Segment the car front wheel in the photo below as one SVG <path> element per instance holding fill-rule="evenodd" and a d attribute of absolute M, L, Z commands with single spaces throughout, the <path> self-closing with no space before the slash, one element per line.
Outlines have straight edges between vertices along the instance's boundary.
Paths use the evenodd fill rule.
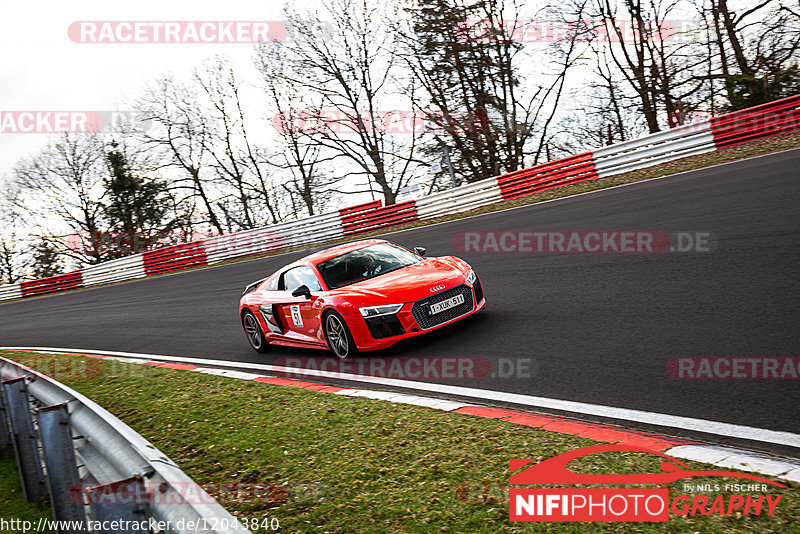
<path fill-rule="evenodd" d="M 256 351 L 260 353 L 265 353 L 269 351 L 269 347 L 259 323 L 255 315 L 250 311 L 248 310 L 243 313 L 242 323 L 250 346 Z"/>
<path fill-rule="evenodd" d="M 326 338 L 330 348 L 338 358 L 343 359 L 353 356 L 358 352 L 352 336 L 343 318 L 337 313 L 332 311 L 327 313 L 324 321 Z"/>

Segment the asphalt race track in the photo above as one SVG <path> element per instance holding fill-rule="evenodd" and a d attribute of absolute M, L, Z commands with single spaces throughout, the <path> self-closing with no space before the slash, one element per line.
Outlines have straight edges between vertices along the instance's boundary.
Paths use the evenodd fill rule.
<path fill-rule="evenodd" d="M 679 357 L 797 357 L 800 346 L 800 149 L 575 197 L 386 235 L 405 246 L 426 245 L 429 257 L 454 254 L 453 236 L 462 231 L 545 230 L 637 230 L 711 232 L 713 251 L 653 254 L 458 254 L 472 264 L 483 283 L 489 309 L 465 323 L 369 357 L 473 357 L 489 359 L 496 376 L 501 359 L 506 363 L 530 358 L 534 370 L 529 377 L 488 377 L 477 380 L 441 380 L 449 384 L 600 404 L 800 433 L 800 382 L 793 380 L 677 380 L 667 376 L 667 361 Z M 282 356 L 328 356 L 318 351 L 280 350 L 261 356 L 249 349 L 238 320 L 237 303 L 244 286 L 304 254 L 295 253 L 183 273 L 0 305 L 0 345 L 98 349 L 269 363 Z"/>

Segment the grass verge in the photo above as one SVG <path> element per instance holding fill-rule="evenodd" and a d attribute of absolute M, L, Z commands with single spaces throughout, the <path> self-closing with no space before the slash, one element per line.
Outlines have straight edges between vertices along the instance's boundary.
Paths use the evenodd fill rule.
<path fill-rule="evenodd" d="M 13 450 L 0 451 L 0 534 L 21 534 L 21 530 L 9 522 L 15 519 L 19 520 L 18 524 L 26 521 L 32 524 L 36 524 L 40 518 L 51 518 L 50 505 L 44 502 L 38 503 L 30 503 L 25 500 Z M 5 519 L 6 523 L 4 525 L 1 519 Z"/>
<path fill-rule="evenodd" d="M 234 514 L 246 520 L 278 518 L 281 532 L 377 533 L 400 532 L 406 533 L 590 532 L 800 532 L 800 486 L 791 483 L 786 490 L 770 489 L 768 493 L 784 495 L 774 514 L 682 517 L 672 514 L 669 523 L 509 523 L 507 494 L 508 460 L 515 458 L 543 459 L 597 442 L 501 421 L 383 402 L 173 370 L 72 356 L 47 356 L 24 353 L 2 354 L 50 375 L 100 403 L 163 451 Z M 631 473 L 660 472 L 659 463 L 653 456 L 637 453 L 614 453 L 584 458 L 569 465 L 575 471 L 597 473 Z M 722 478 L 680 480 L 670 486 L 670 499 L 684 492 L 683 483 L 722 483 Z M 0 517 L 14 513 L 4 502 L 0 504 Z M 691 469 L 714 468 L 693 462 L 687 462 Z M 746 481 L 723 479 L 733 483 Z"/>

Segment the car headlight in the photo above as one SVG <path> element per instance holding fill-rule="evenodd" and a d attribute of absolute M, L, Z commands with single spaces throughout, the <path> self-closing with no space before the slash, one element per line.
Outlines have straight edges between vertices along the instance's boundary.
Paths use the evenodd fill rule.
<path fill-rule="evenodd" d="M 365 307 L 359 308 L 359 311 L 364 318 L 395 314 L 400 311 L 404 304 L 400 303 L 401 304 L 393 304 L 377 306 Z"/>
<path fill-rule="evenodd" d="M 474 271 L 470 269 L 470 272 L 466 279 L 466 282 L 471 285 L 474 283 L 477 277 Z"/>

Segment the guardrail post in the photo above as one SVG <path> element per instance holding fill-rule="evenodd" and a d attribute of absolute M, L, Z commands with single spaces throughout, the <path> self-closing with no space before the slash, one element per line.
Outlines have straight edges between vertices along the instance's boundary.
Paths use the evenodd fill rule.
<path fill-rule="evenodd" d="M 66 521 L 61 525 L 72 525 L 71 529 L 60 529 L 59 534 L 86 533 L 86 518 L 80 481 L 72 438 L 69 413 L 67 403 L 37 409 L 39 430 L 46 467 L 53 518 L 57 521 Z"/>
<path fill-rule="evenodd" d="M 9 429 L 8 417 L 4 399 L 3 398 L 2 392 L 0 392 L 0 452 L 5 453 L 12 445 L 11 435 Z"/>
<path fill-rule="evenodd" d="M 91 508 L 93 521 L 97 522 L 100 529 L 93 530 L 93 534 L 141 534 L 152 530 L 148 528 L 136 528 L 149 520 L 149 511 L 147 505 L 148 498 L 142 477 L 135 476 L 130 478 L 102 485 L 91 487 L 85 491 Z M 118 528 L 111 529 L 112 525 Z"/>
<path fill-rule="evenodd" d="M 29 501 L 37 501 L 48 496 L 37 443 L 37 439 L 29 406 L 25 376 L 1 382 L 9 417 L 14 447 L 25 497 Z"/>

